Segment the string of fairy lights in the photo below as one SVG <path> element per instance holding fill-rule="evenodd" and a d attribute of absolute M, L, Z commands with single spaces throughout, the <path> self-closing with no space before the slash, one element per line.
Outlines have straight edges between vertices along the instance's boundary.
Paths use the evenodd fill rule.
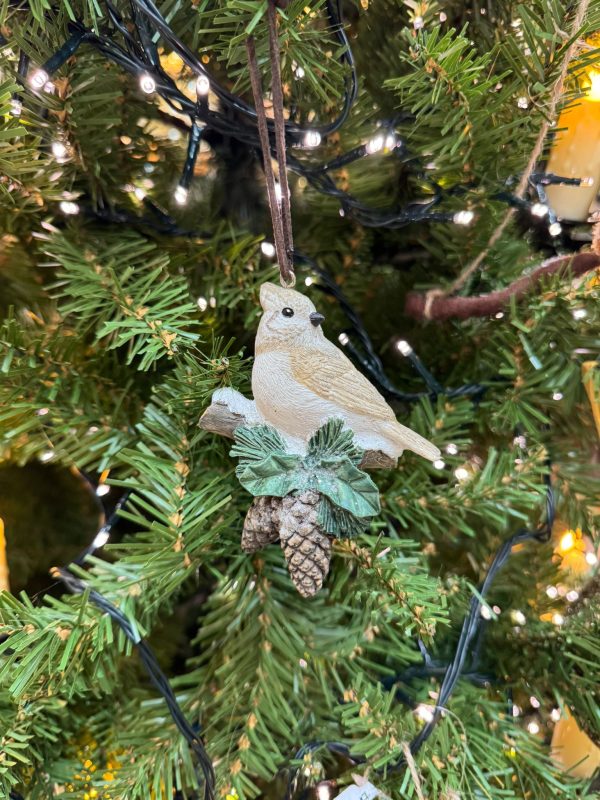
<path fill-rule="evenodd" d="M 207 129 L 236 139 L 256 151 L 260 149 L 256 125 L 256 110 L 209 75 L 204 64 L 181 40 L 151 0 L 132 0 L 130 18 L 125 19 L 110 0 L 104 0 L 105 22 L 100 32 L 89 29 L 80 21 L 69 22 L 70 37 L 47 61 L 31 70 L 28 57 L 21 54 L 16 78 L 43 103 L 43 94 L 54 90 L 52 77 L 83 44 L 89 46 L 137 78 L 141 91 L 150 96 L 160 97 L 177 114 L 189 117 L 187 154 L 180 178 L 173 195 L 175 204 L 182 206 L 187 202 L 201 140 Z M 341 215 L 369 227 L 396 228 L 417 222 L 436 222 L 470 225 L 476 213 L 470 208 L 448 211 L 438 209 L 443 201 L 461 196 L 467 189 L 461 186 L 444 189 L 427 168 L 411 154 L 396 130 L 396 124 L 407 115 L 383 122 L 366 142 L 326 162 L 296 157 L 295 150 L 314 151 L 332 134 L 338 132 L 347 120 L 358 93 L 358 81 L 352 50 L 342 22 L 339 0 L 327 0 L 325 7 L 332 34 L 340 46 L 340 59 L 347 69 L 341 112 L 330 124 L 308 128 L 290 118 L 285 124 L 288 168 L 303 178 L 317 191 L 333 198 L 339 203 Z M 394 156 L 425 190 L 424 194 L 401 208 L 383 209 L 368 206 L 338 185 L 332 173 L 360 159 L 382 153 Z M 554 175 L 535 174 L 528 181 L 537 198 L 533 201 L 522 199 L 511 193 L 508 186 L 492 194 L 493 199 L 530 212 L 531 220 L 545 220 L 547 233 L 553 240 L 562 233 L 562 227 L 547 200 L 544 187 L 551 184 L 588 185 L 590 178 L 565 178 Z M 178 56 L 195 77 L 195 98 L 189 97 L 163 68 L 158 47 L 159 39 Z M 69 144 L 60 138 L 51 143 L 52 152 L 59 161 L 68 159 Z M 67 215 L 79 213 L 79 204 L 70 197 L 60 203 L 60 210 Z M 24 99 L 18 94 L 13 97 L 13 115 L 21 116 Z M 268 120 L 272 151 L 274 129 L 272 121 Z M 210 97 L 217 101 L 219 109 L 211 108 Z"/>

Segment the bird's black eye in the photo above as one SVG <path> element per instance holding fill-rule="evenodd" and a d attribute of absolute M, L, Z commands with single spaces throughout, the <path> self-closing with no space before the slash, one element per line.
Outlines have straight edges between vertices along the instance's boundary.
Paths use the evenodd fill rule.
<path fill-rule="evenodd" d="M 283 308 L 282 313 L 285 317 L 292 317 L 294 314 L 294 310 L 288 307 L 284 307 L 286 308 Z"/>

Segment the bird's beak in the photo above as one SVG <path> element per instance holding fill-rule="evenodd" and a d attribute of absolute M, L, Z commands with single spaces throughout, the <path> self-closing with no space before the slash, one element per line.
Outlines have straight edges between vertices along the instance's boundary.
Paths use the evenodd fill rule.
<path fill-rule="evenodd" d="M 313 326 L 317 327 L 320 326 L 325 319 L 324 315 L 318 312 L 313 312 L 308 316 Z"/>

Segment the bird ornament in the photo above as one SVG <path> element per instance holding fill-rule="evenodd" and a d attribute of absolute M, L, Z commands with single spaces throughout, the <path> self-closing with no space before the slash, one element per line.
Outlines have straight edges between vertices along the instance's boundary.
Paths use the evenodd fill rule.
<path fill-rule="evenodd" d="M 252 374 L 252 389 L 257 409 L 263 419 L 283 434 L 290 447 L 301 449 L 316 430 L 332 418 L 341 419 L 352 432 L 358 445 L 366 450 L 379 450 L 395 459 L 408 449 L 432 461 L 441 457 L 438 448 L 420 435 L 397 422 L 394 412 L 382 396 L 338 347 L 326 338 L 322 329 L 324 317 L 307 297 L 292 289 L 279 287 L 270 282 L 261 286 L 260 300 L 263 311 L 255 342 L 255 359 Z"/>
<path fill-rule="evenodd" d="M 256 337 L 252 381 L 253 402 L 230 389 L 221 389 L 213 395 L 212 405 L 200 421 L 200 426 L 235 438 L 231 454 L 240 458 L 236 473 L 243 486 L 256 496 L 245 518 L 241 548 L 250 554 L 279 539 L 294 584 L 302 596 L 310 597 L 320 590 L 329 571 L 332 539 L 359 534 L 380 510 L 378 488 L 361 466 L 370 465 L 373 453 L 390 465 L 407 449 L 433 462 L 440 457 L 439 449 L 425 438 L 398 422 L 389 404 L 340 349 L 327 339 L 321 326 L 325 319 L 308 297 L 292 289 L 265 282 L 260 289 L 260 301 L 263 311 Z M 227 424 L 214 424 L 214 412 L 227 418 Z"/>

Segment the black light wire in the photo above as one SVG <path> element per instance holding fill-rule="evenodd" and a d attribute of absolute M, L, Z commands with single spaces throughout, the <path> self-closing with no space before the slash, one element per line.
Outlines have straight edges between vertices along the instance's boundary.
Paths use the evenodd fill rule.
<path fill-rule="evenodd" d="M 151 0 L 132 0 L 132 6 L 140 11 L 133 16 L 140 43 L 127 28 L 119 13 L 109 0 L 105 0 L 108 18 L 117 31 L 124 36 L 126 50 L 109 37 L 88 29 L 80 22 L 69 22 L 70 38 L 42 67 L 50 76 L 85 42 L 133 75 L 150 74 L 155 82 L 155 90 L 176 113 L 188 115 L 192 121 L 199 119 L 207 126 L 224 135 L 231 136 L 258 151 L 260 147 L 255 126 L 256 112 L 252 107 L 223 88 L 209 76 L 204 66 L 175 35 Z M 337 200 L 344 213 L 365 226 L 394 228 L 421 221 L 452 223 L 455 212 L 432 211 L 444 198 L 444 194 L 433 178 L 421 171 L 415 173 L 417 178 L 429 188 L 430 195 L 401 209 L 391 211 L 368 207 L 350 194 L 338 188 L 329 171 L 362 158 L 366 153 L 366 146 L 362 145 L 325 164 L 308 166 L 292 153 L 288 154 L 288 166 L 295 172 L 304 177 L 314 189 Z M 176 84 L 161 68 L 154 43 L 144 47 L 146 18 L 154 23 L 164 39 L 195 73 L 209 78 L 211 89 L 228 109 L 246 117 L 251 124 L 234 123 L 228 114 L 222 114 L 192 100 L 180 91 Z M 347 79 L 342 111 L 334 121 L 327 126 L 304 128 L 291 121 L 286 121 L 286 136 L 289 143 L 301 145 L 307 131 L 320 133 L 323 138 L 338 130 L 347 119 L 358 92 L 356 69 L 349 42 L 338 14 L 339 3 L 328 2 L 326 6 L 332 29 L 342 45 L 342 59 L 350 66 L 350 75 Z M 407 156 L 403 145 L 394 148 L 394 156 L 410 167 L 415 159 Z M 450 189 L 445 196 L 454 194 Z M 272 120 L 268 124 L 272 132 Z"/>
<path fill-rule="evenodd" d="M 179 704 L 168 679 L 160 667 L 155 655 L 147 643 L 141 637 L 132 623 L 115 605 L 70 572 L 70 568 L 56 568 L 53 573 L 62 580 L 71 593 L 86 595 L 102 612 L 107 614 L 117 623 L 128 639 L 136 648 L 145 669 L 152 683 L 164 699 L 174 722 L 179 731 L 188 744 L 197 761 L 203 776 L 204 796 L 205 800 L 214 800 L 216 779 L 212 762 L 206 751 L 203 741 L 186 718 Z"/>

